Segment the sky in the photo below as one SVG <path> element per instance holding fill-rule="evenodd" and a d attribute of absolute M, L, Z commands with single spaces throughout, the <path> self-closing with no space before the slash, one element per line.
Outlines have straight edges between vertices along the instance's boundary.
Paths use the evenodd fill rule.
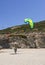
<path fill-rule="evenodd" d="M 29 18 L 33 20 L 33 22 L 38 22 L 44 20 L 45 20 L 45 0 L 0 0 L 0 30 L 10 27 L 14 26 L 19 25 L 25 24 L 24 21 L 25 18 Z"/>

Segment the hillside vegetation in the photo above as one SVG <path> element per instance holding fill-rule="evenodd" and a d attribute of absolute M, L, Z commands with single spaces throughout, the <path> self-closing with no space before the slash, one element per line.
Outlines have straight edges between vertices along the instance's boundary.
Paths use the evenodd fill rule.
<path fill-rule="evenodd" d="M 10 27 L 6 29 L 0 30 L 0 34 L 6 34 L 11 33 L 9 34 L 13 33 L 17 34 L 30 32 L 37 31 L 37 32 L 40 31 L 45 32 L 45 21 L 41 21 L 37 23 L 34 23 L 34 28 L 32 30 L 28 24 L 19 25 L 19 26 Z"/>

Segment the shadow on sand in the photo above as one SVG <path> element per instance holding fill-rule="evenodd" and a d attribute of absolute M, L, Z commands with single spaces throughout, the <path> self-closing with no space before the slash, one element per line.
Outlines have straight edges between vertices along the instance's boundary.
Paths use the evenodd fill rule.
<path fill-rule="evenodd" d="M 17 53 L 14 52 L 9 55 L 19 55 L 24 54 L 18 51 Z"/>

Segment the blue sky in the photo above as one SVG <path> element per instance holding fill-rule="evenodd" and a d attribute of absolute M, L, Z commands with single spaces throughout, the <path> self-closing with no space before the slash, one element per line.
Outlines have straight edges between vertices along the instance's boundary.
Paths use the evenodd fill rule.
<path fill-rule="evenodd" d="M 40 20 L 45 20 L 45 0 L 0 0 L 0 30 L 3 29 L 13 26 L 24 24 L 24 19 L 26 18 L 30 18 L 35 22 L 42 21 Z"/>

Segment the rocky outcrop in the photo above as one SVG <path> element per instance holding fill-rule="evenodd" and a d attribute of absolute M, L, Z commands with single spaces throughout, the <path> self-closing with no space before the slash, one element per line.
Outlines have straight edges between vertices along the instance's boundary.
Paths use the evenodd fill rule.
<path fill-rule="evenodd" d="M 17 42 L 18 49 L 19 48 L 45 48 L 45 32 L 31 32 L 21 35 L 7 36 L 9 35 L 5 36 L 7 35 L 0 35 L 0 44 L 1 48 L 10 48 L 14 46 L 15 42 Z"/>

